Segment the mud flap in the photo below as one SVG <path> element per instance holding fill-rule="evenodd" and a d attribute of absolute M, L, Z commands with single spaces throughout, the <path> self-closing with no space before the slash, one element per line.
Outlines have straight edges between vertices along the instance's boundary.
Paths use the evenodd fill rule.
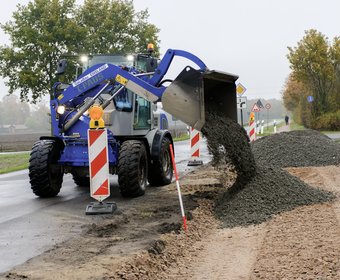
<path fill-rule="evenodd" d="M 188 65 L 167 88 L 162 97 L 162 102 L 164 110 L 171 114 L 197 130 L 201 130 L 205 123 L 205 111 L 215 112 L 237 121 L 236 92 L 236 87 L 235 82 L 239 77 L 232 74 L 211 70 L 207 70 L 204 72 L 198 71 Z"/>

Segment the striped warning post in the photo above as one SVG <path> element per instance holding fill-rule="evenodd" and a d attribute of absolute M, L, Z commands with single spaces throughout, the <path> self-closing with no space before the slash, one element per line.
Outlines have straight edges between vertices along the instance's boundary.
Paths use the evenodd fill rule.
<path fill-rule="evenodd" d="M 199 159 L 200 155 L 200 145 L 201 133 L 197 130 L 193 128 L 190 128 L 190 136 L 191 154 L 191 160 L 188 162 L 188 166 L 192 166 L 201 165 L 203 164 L 203 161 Z"/>
<path fill-rule="evenodd" d="M 108 156 L 107 129 L 88 129 L 88 139 L 89 159 L 90 181 L 90 189 L 91 197 L 101 202 L 105 199 L 110 196 L 109 170 Z"/>
<path fill-rule="evenodd" d="M 249 118 L 249 127 L 248 134 L 250 141 L 250 142 L 254 142 L 256 139 L 256 123 L 255 116 L 254 112 L 251 112 Z"/>
<path fill-rule="evenodd" d="M 249 136 L 250 142 L 254 142 L 256 139 L 256 125 L 255 121 L 251 121 L 253 122 L 250 122 L 249 127 Z"/>

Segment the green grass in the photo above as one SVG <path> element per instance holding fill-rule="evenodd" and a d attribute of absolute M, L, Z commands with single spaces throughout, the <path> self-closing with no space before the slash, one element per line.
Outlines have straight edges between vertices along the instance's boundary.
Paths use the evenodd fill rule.
<path fill-rule="evenodd" d="M 11 154 L 4 154 L 0 155 L 0 174 L 2 174 L 20 170 L 26 169 L 28 168 L 29 160 L 29 152 L 25 153 Z"/>
<path fill-rule="evenodd" d="M 173 138 L 173 141 L 176 142 L 182 141 L 190 139 L 190 135 L 184 134 L 178 137 Z"/>
<path fill-rule="evenodd" d="M 307 129 L 305 127 L 294 122 L 291 122 L 290 127 L 291 132 L 293 130 L 303 130 Z"/>
<path fill-rule="evenodd" d="M 265 133 L 261 134 L 257 134 L 257 135 L 262 137 L 264 136 L 268 136 L 274 134 L 274 126 L 272 125 L 268 126 L 270 127 L 265 127 L 263 131 Z M 291 122 L 290 125 L 290 130 L 300 130 L 305 129 L 304 127 L 296 124 L 297 123 Z M 278 132 L 281 127 L 285 126 L 285 122 L 279 122 L 276 127 L 276 128 Z"/>

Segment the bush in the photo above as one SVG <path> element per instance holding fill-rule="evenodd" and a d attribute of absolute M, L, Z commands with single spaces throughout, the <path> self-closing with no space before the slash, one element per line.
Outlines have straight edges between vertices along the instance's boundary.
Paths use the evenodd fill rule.
<path fill-rule="evenodd" d="M 340 110 L 338 110 L 338 111 L 330 113 L 327 113 L 322 115 L 315 120 L 314 120 L 312 125 L 314 129 L 321 130 L 333 130 L 335 131 L 340 130 Z"/>

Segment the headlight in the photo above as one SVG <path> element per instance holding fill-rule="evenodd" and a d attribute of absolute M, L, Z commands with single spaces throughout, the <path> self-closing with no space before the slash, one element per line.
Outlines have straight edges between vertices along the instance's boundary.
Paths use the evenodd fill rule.
<path fill-rule="evenodd" d="M 57 113 L 61 115 L 65 113 L 65 106 L 63 105 L 61 105 L 57 107 Z"/>

